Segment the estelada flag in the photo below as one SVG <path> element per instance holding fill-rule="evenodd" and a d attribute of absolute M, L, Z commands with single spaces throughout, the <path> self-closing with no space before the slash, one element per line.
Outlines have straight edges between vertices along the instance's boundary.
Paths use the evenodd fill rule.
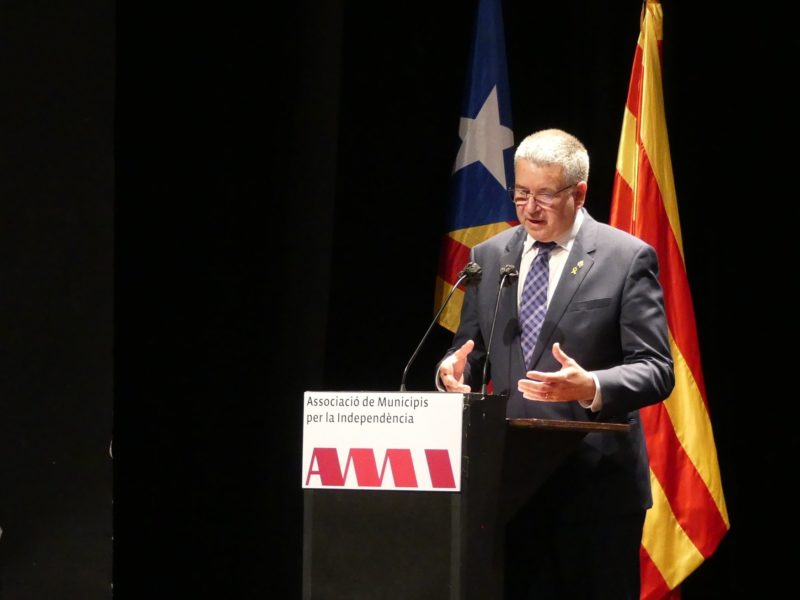
<path fill-rule="evenodd" d="M 679 597 L 680 583 L 715 551 L 730 527 L 721 479 L 702 371 L 693 305 L 687 278 L 663 101 L 661 49 L 663 9 L 658 1 L 648 0 L 642 11 L 641 28 L 634 59 L 617 160 L 610 223 L 629 232 L 655 247 L 659 259 L 660 279 L 664 289 L 671 348 L 675 366 L 675 388 L 663 403 L 645 408 L 641 412 L 649 456 L 654 505 L 647 513 L 641 548 L 641 599 Z"/>
<path fill-rule="evenodd" d="M 515 209 L 506 188 L 513 184 L 513 162 L 514 146 L 501 0 L 479 0 L 470 56 L 463 110 L 459 128 L 460 144 L 452 173 L 451 198 L 437 275 L 434 311 L 438 311 L 458 278 L 458 274 L 468 261 L 471 248 L 507 228 L 517 224 Z M 439 318 L 438 323 L 454 333 L 458 327 L 464 291 L 457 289 Z"/>

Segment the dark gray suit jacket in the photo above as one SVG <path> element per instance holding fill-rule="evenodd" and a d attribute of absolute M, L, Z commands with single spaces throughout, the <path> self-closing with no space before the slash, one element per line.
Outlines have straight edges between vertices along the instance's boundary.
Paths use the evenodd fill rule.
<path fill-rule="evenodd" d="M 552 343 L 559 342 L 564 352 L 597 376 L 602 390 L 603 409 L 595 414 L 575 402 L 555 403 L 527 401 L 517 389 L 517 381 L 525 376 L 517 303 L 518 280 L 502 292 L 489 358 L 489 371 L 494 394 L 509 394 L 507 416 L 631 423 L 630 434 L 589 433 L 576 451 L 549 480 L 541 496 L 550 499 L 555 515 L 571 520 L 644 509 L 652 505 L 648 459 L 638 409 L 665 399 L 674 387 L 674 375 L 656 253 L 653 248 L 632 235 L 594 220 L 586 214 L 553 296 L 529 368 L 541 371 L 556 371 L 561 367 L 552 354 Z M 475 390 L 480 388 L 486 349 L 496 302 L 501 268 L 507 264 L 519 267 L 526 233 L 522 225 L 505 231 L 473 248 L 472 259 L 482 267 L 482 281 L 466 292 L 459 326 L 450 353 L 472 338 L 477 343 L 468 358 L 464 380 Z"/>

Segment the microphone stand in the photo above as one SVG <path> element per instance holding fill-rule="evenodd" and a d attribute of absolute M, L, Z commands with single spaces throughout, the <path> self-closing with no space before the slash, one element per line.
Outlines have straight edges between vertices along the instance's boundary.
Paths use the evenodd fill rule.
<path fill-rule="evenodd" d="M 466 280 L 468 283 L 480 278 L 481 272 L 481 268 L 476 262 L 468 262 L 463 269 L 459 273 L 459 277 L 434 318 L 420 342 L 405 367 L 401 380 L 400 391 L 403 392 L 407 391 L 405 384 L 408 371 L 412 363 L 415 359 L 421 348 L 453 294 L 460 284 Z"/>
<path fill-rule="evenodd" d="M 489 337 L 486 349 L 486 354 L 482 376 L 482 395 L 487 396 L 487 385 L 486 381 L 490 350 L 501 296 L 503 288 L 511 284 L 519 275 L 518 270 L 512 265 L 506 265 L 500 271 L 501 277 Z"/>

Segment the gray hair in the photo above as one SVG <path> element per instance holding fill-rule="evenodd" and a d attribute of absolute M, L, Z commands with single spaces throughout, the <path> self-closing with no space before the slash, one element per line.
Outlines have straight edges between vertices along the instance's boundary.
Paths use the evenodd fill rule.
<path fill-rule="evenodd" d="M 519 159 L 525 159 L 538 166 L 544 166 L 557 165 L 562 167 L 567 181 L 571 183 L 576 183 L 580 181 L 588 181 L 589 169 L 589 157 L 586 148 L 576 137 L 559 129 L 544 129 L 529 135 L 520 143 L 515 153 L 514 159 L 515 165 Z"/>

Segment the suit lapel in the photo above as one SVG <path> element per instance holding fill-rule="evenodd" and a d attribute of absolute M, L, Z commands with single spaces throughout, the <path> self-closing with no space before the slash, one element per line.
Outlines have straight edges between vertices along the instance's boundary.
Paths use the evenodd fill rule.
<path fill-rule="evenodd" d="M 523 248 L 527 233 L 523 227 L 519 226 L 517 233 L 507 245 L 501 258 L 500 267 L 507 265 L 514 265 L 519 272 Z M 503 292 L 498 314 L 508 315 L 510 319 L 518 323 L 518 289 L 521 284 L 517 276 L 508 288 Z M 515 333 L 515 338 L 510 345 L 513 356 L 512 361 L 517 360 L 521 363 L 525 363 L 519 339 L 519 326 L 511 328 Z"/>
<path fill-rule="evenodd" d="M 500 260 L 500 268 L 509 265 L 514 265 L 518 272 L 519 271 L 523 246 L 527 234 L 523 227 L 519 226 L 517 233 L 513 237 L 504 250 Z M 517 303 L 518 289 L 520 284 L 519 277 L 515 277 L 510 286 L 504 291 L 499 312 L 511 315 L 517 315 Z"/>

